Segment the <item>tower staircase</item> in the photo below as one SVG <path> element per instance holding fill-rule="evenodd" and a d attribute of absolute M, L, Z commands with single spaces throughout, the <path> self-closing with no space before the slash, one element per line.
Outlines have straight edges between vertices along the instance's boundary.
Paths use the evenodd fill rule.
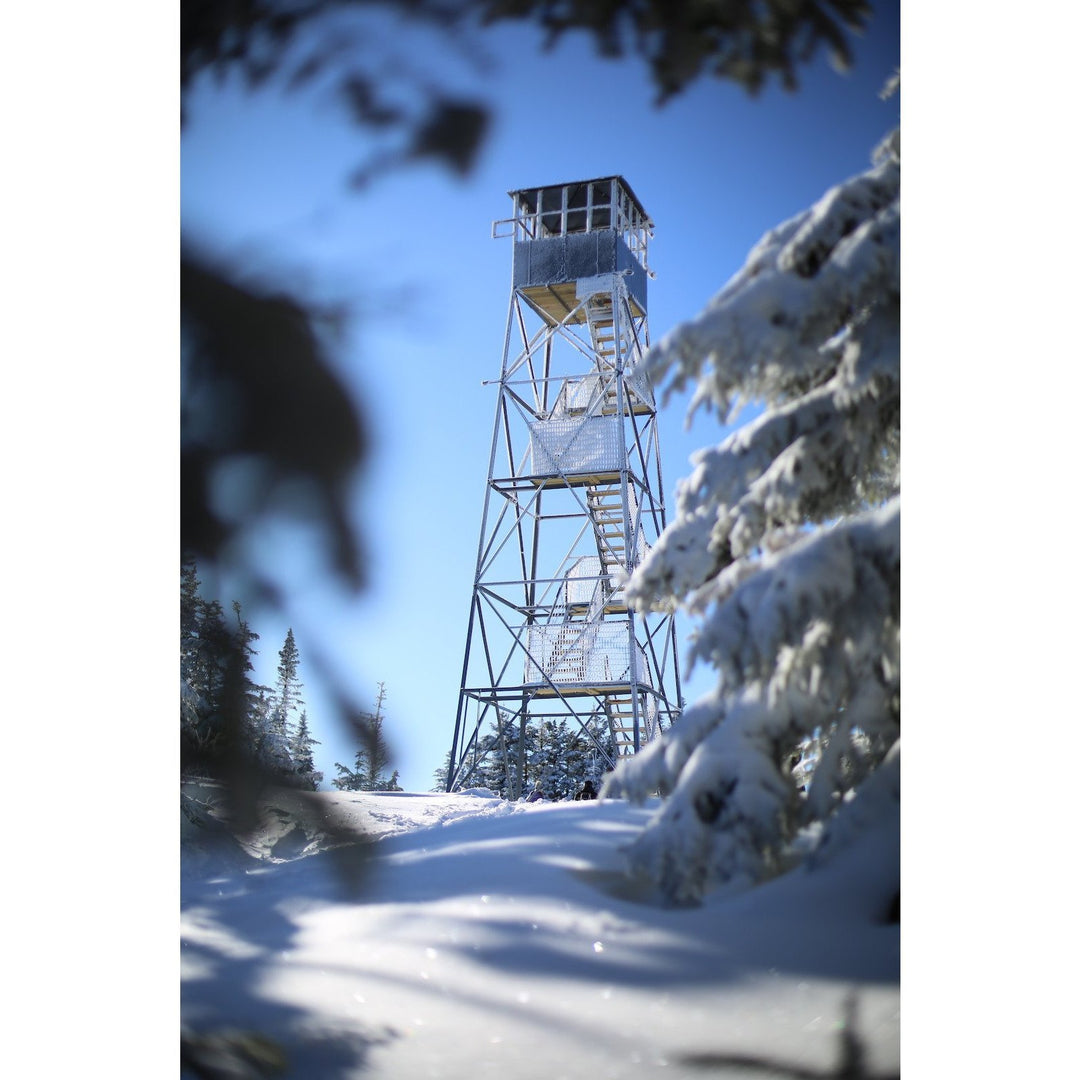
<path fill-rule="evenodd" d="M 629 672 L 613 671 L 608 657 L 604 657 L 603 677 L 597 680 L 590 654 L 596 643 L 594 628 L 602 623 L 605 613 L 611 611 L 611 578 L 605 573 L 596 579 L 587 609 L 570 602 L 568 584 L 564 585 L 559 601 L 552 607 L 549 619 L 549 632 L 554 631 L 554 641 L 543 666 L 548 677 L 555 683 L 571 684 L 591 681 L 612 685 L 612 690 L 603 696 L 602 713 L 606 720 L 617 759 L 635 753 L 635 694 L 637 699 L 637 720 L 639 742 L 653 737 L 657 712 L 655 701 L 648 689 L 651 685 L 647 659 L 642 655 L 644 671 L 638 671 L 636 680 L 629 681 Z M 638 661 L 631 655 L 630 665 Z"/>
<path fill-rule="evenodd" d="M 625 596 L 615 582 L 640 562 L 649 549 L 640 528 L 638 501 L 633 483 L 611 482 L 586 485 L 586 502 L 599 558 L 599 577 L 584 622 L 589 625 L 601 620 L 606 613 L 626 612 Z M 621 295 L 617 292 L 594 292 L 585 299 L 584 312 L 595 360 L 595 380 L 601 398 L 590 402 L 587 412 L 608 415 L 650 410 L 652 394 L 644 380 L 624 378 L 621 402 L 617 378 L 619 358 L 629 370 L 641 359 L 641 348 L 629 314 L 619 320 L 616 330 L 615 306 Z M 617 758 L 635 753 L 635 710 L 640 737 L 650 737 L 657 709 L 650 694 L 634 688 L 634 683 L 604 697 L 603 707 Z M 587 635 L 583 627 L 558 655 L 560 675 L 566 666 L 581 662 Z M 628 533 L 635 538 L 632 563 L 628 558 Z M 574 618 L 573 611 L 568 607 L 564 617 L 569 624 Z"/>
<path fill-rule="evenodd" d="M 634 710 L 632 694 L 627 693 L 619 695 L 611 695 L 606 698 L 605 709 L 616 756 L 620 758 L 634 754 Z M 649 694 L 639 692 L 638 714 L 640 729 L 639 737 L 642 744 L 649 740 L 656 712 L 655 702 Z"/>
<path fill-rule="evenodd" d="M 624 380 L 622 410 L 623 414 L 649 412 L 653 406 L 651 389 L 645 379 L 631 373 L 642 357 L 641 345 L 627 306 L 621 304 L 621 291 L 616 287 L 616 292 L 594 292 L 586 298 L 584 304 L 585 317 L 603 395 L 599 411 L 607 416 L 620 412 L 619 393 L 616 378 L 618 360 L 621 356 L 627 376 Z M 617 303 L 624 307 L 616 327 L 615 308 Z"/>

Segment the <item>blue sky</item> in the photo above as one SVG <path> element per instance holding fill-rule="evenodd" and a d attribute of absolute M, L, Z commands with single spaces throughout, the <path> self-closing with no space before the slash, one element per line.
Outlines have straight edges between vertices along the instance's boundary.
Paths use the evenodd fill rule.
<path fill-rule="evenodd" d="M 829 186 L 867 167 L 872 147 L 899 121 L 899 97 L 881 101 L 877 93 L 899 62 L 898 5 L 882 4 L 867 36 L 855 43 L 856 69 L 839 76 L 823 59 L 802 73 L 802 90 L 792 95 L 774 88 L 754 99 L 730 85 L 707 81 L 658 110 L 639 61 L 601 61 L 582 38 L 569 38 L 551 54 L 540 53 L 537 33 L 518 27 L 484 37 L 498 69 L 482 75 L 451 59 L 437 38 L 417 33 L 412 59 L 493 105 L 495 121 L 474 171 L 463 180 L 431 164 L 391 173 L 361 193 L 348 191 L 345 177 L 372 146 L 366 135 L 346 125 L 319 93 L 301 98 L 202 85 L 194 97 L 181 148 L 181 207 L 185 233 L 225 255 L 284 271 L 311 295 L 348 301 L 359 312 L 338 360 L 374 434 L 374 452 L 357 487 L 355 514 L 369 553 L 370 587 L 351 598 L 323 575 L 317 557 L 288 530 L 268 534 L 262 552 L 291 585 L 288 613 L 248 612 L 261 637 L 260 678 L 272 684 L 277 652 L 291 624 L 300 650 L 319 765 L 331 780 L 334 760 L 351 762 L 353 751 L 303 660 L 306 649 L 324 652 L 362 705 L 373 701 L 379 680 L 387 684 L 387 725 L 405 788 L 426 790 L 451 744 L 496 393 L 480 383 L 499 374 L 510 284 L 511 242 L 490 239 L 491 222 L 510 213 L 509 189 L 615 174 L 624 175 L 656 223 L 650 250 L 649 322 L 652 341 L 699 310 L 737 269 L 762 233 L 816 200 Z M 692 451 L 724 435 L 714 417 L 701 415 L 684 431 L 685 398 L 673 400 L 661 414 L 661 442 L 668 501 Z M 712 685 L 711 672 L 698 669 L 683 685 L 689 700 Z"/>

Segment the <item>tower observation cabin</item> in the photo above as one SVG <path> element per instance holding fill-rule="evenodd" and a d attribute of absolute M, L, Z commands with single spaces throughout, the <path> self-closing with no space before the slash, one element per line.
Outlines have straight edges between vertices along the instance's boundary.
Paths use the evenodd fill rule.
<path fill-rule="evenodd" d="M 447 791 L 469 786 L 497 759 L 511 797 L 520 796 L 545 766 L 527 748 L 526 732 L 555 724 L 579 737 L 596 779 L 673 723 L 682 704 L 673 615 L 636 612 L 627 605 L 622 586 L 666 526 L 655 400 L 651 383 L 639 367 L 647 346 L 648 243 L 654 225 L 625 179 L 613 176 L 511 191 L 512 217 L 494 222 L 491 235 L 513 240 L 512 284 L 488 469 L 453 740 L 447 767 Z"/>

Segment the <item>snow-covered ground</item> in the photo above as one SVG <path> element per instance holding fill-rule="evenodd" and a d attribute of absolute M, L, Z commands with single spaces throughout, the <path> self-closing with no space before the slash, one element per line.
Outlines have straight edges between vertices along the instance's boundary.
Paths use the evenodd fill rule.
<path fill-rule="evenodd" d="M 885 920 L 899 858 L 897 837 L 869 836 L 814 873 L 796 872 L 741 894 L 713 895 L 698 909 L 670 909 L 658 904 L 647 886 L 626 877 L 619 847 L 634 836 L 652 810 L 619 802 L 509 804 L 482 792 L 462 794 L 320 792 L 337 818 L 377 838 L 365 858 L 357 847 L 322 851 L 318 836 L 300 834 L 287 796 L 268 808 L 264 835 L 248 850 L 204 855 L 207 829 L 187 823 L 182 848 L 182 1019 L 204 1076 L 262 1076 L 279 1064 L 290 1077 L 476 1078 L 814 1077 L 890 1076 L 899 1074 L 899 925 Z M 264 1057 L 268 1070 L 227 1071 L 246 1045 L 248 1062 Z"/>

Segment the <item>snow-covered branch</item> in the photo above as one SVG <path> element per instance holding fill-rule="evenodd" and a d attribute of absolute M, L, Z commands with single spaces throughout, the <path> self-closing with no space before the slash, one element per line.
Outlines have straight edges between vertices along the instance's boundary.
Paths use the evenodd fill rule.
<path fill-rule="evenodd" d="M 675 519 L 627 584 L 627 596 L 638 609 L 684 607 L 701 618 L 690 655 L 718 670 L 717 689 L 689 708 L 669 732 L 618 770 L 607 790 L 640 799 L 657 790 L 671 795 L 631 850 L 631 860 L 677 902 L 697 899 L 711 881 L 757 880 L 787 865 L 792 838 L 801 826 L 829 822 L 896 743 L 899 735 L 899 228 L 899 135 L 893 132 L 875 151 L 873 167 L 828 192 L 815 206 L 768 233 L 751 252 L 746 264 L 698 317 L 669 333 L 644 359 L 653 380 L 667 379 L 669 391 L 696 379 L 690 415 L 704 403 L 727 417 L 743 402 L 764 401 L 767 411 L 720 444 L 695 455 L 693 474 L 678 486 Z M 791 768 L 812 745 L 814 759 L 794 775 Z"/>

